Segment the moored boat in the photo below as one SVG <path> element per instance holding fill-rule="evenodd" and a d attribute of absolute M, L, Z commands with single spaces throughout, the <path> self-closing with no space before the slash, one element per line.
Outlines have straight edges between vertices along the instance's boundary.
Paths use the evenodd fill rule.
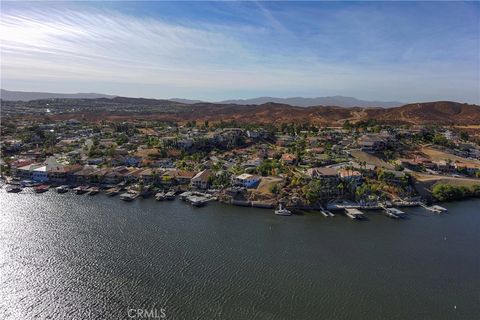
<path fill-rule="evenodd" d="M 100 191 L 98 187 L 92 187 L 86 190 L 89 192 L 86 194 L 91 195 L 96 195 Z"/>
<path fill-rule="evenodd" d="M 384 208 L 385 213 L 390 217 L 396 219 L 401 217 L 402 215 L 403 217 L 404 212 L 398 209 L 394 208 Z"/>
<path fill-rule="evenodd" d="M 285 208 L 284 209 L 281 203 L 280 203 L 278 208 L 275 210 L 275 214 L 278 215 L 284 216 L 288 216 L 292 215 L 291 211 Z"/>
<path fill-rule="evenodd" d="M 88 188 L 85 186 L 79 186 L 73 189 L 76 194 L 82 194 L 86 193 Z"/>
<path fill-rule="evenodd" d="M 433 209 L 438 211 L 439 212 L 445 212 L 449 211 L 445 208 L 441 206 L 437 205 L 434 205 L 430 208 L 434 208 Z"/>
<path fill-rule="evenodd" d="M 175 193 L 174 191 L 170 191 L 165 194 L 165 199 L 168 200 L 174 200 L 175 198 Z"/>
<path fill-rule="evenodd" d="M 33 188 L 35 193 L 42 193 L 48 191 L 49 186 L 47 185 L 41 185 L 37 186 Z"/>
<path fill-rule="evenodd" d="M 57 192 L 58 193 L 64 193 L 68 192 L 68 187 L 67 185 L 63 185 L 61 186 L 55 188 L 55 189 Z"/>
<path fill-rule="evenodd" d="M 21 187 L 17 186 L 9 186 L 7 187 L 6 188 L 6 192 L 11 193 L 18 193 L 22 191 L 23 189 Z"/>
<path fill-rule="evenodd" d="M 164 192 L 160 192 L 155 195 L 155 199 L 158 201 L 162 201 L 165 200 L 165 194 Z"/>
<path fill-rule="evenodd" d="M 120 191 L 119 188 L 110 188 L 106 190 L 105 193 L 108 196 L 113 196 L 117 195 Z"/>
<path fill-rule="evenodd" d="M 120 197 L 121 200 L 129 202 L 130 201 L 132 201 L 138 197 L 138 193 L 135 193 L 128 192 L 121 194 Z"/>

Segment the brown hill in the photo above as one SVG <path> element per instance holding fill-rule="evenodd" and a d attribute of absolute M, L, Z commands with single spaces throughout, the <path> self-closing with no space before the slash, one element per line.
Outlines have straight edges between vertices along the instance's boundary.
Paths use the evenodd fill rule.
<path fill-rule="evenodd" d="M 405 105 L 401 107 L 373 111 L 374 110 L 367 110 L 368 116 L 374 119 L 390 122 L 400 122 L 416 124 L 432 124 L 436 123 L 443 124 L 476 124 L 480 123 L 480 106 L 447 101 L 439 101 L 437 102 L 417 103 Z"/>
<path fill-rule="evenodd" d="M 4 116 L 12 116 L 37 117 L 45 114 L 46 107 L 52 112 L 51 117 L 59 119 L 78 117 L 93 120 L 109 119 L 116 120 L 142 119 L 180 121 L 229 121 L 233 120 L 244 123 L 285 123 L 290 122 L 309 123 L 321 125 L 341 125 L 347 120 L 355 122 L 373 119 L 388 123 L 428 124 L 450 124 L 465 125 L 480 124 L 480 106 L 447 101 L 408 104 L 400 107 L 386 109 L 357 107 L 350 108 L 331 106 L 298 107 L 279 103 L 267 103 L 260 105 L 246 105 L 205 103 L 187 104 L 165 100 L 116 97 L 112 99 L 72 99 L 40 100 L 25 102 L 2 102 L 2 109 Z"/>
<path fill-rule="evenodd" d="M 424 124 L 480 124 L 480 106 L 444 101 L 439 102 L 433 102 L 409 104 L 401 107 L 385 109 L 381 108 L 348 108 L 331 106 L 297 107 L 283 104 L 269 103 L 257 106 L 203 104 L 191 105 L 193 113 L 189 115 L 189 120 L 235 120 L 241 122 L 269 123 L 288 122 L 306 122 L 318 124 L 340 124 L 347 120 L 354 122 L 371 119 L 378 120 L 382 122 L 395 123 Z M 179 120 L 184 116 L 180 112 L 177 119 Z"/>

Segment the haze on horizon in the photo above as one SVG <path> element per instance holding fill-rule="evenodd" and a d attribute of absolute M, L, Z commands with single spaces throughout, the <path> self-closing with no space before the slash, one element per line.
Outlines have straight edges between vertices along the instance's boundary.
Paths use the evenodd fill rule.
<path fill-rule="evenodd" d="M 480 4 L 475 2 L 223 2 L 92 2 L 2 2 L 1 19 L 1 87 L 10 90 L 54 92 L 95 92 L 132 97 L 169 98 L 174 97 L 215 101 L 265 96 L 282 97 L 352 96 L 361 99 L 411 102 L 443 100 L 480 104 Z"/>

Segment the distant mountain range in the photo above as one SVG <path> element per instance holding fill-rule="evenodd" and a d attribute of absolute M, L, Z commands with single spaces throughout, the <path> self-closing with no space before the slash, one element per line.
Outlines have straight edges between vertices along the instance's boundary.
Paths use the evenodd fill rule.
<path fill-rule="evenodd" d="M 212 123 L 223 121 L 234 121 L 238 123 L 269 123 L 273 124 L 286 123 L 309 123 L 319 125 L 341 125 L 346 121 L 354 122 L 370 120 L 377 120 L 383 123 L 400 124 L 409 124 L 476 125 L 480 124 L 480 106 L 472 104 L 444 101 L 414 103 L 392 108 L 321 106 L 302 107 L 270 102 L 259 105 L 253 105 L 203 102 L 199 103 L 189 104 L 167 100 L 121 97 L 116 97 L 109 99 L 102 98 L 96 99 L 55 99 L 26 101 L 2 101 L 2 118 L 22 116 L 36 118 L 39 114 L 44 115 L 47 107 L 50 111 L 50 118 L 58 120 L 76 118 L 81 118 L 94 121 L 107 120 L 117 121 L 140 120 L 151 120 L 181 122 L 192 121 L 208 121 Z"/>
<path fill-rule="evenodd" d="M 58 93 L 36 92 L 14 91 L 6 90 L 1 88 L 1 94 L 0 96 L 2 100 L 13 101 L 27 101 L 43 99 L 65 98 L 82 99 L 87 99 L 110 98 L 114 98 L 115 96 L 103 94 L 93 93 L 76 93 L 70 94 Z"/>
<path fill-rule="evenodd" d="M 386 108 L 402 106 L 404 103 L 392 101 L 370 101 L 360 100 L 352 97 L 338 96 L 328 96 L 326 97 L 307 98 L 301 97 L 282 98 L 272 97 L 262 97 L 250 99 L 227 100 L 212 103 L 225 104 L 254 105 L 259 105 L 271 102 L 282 104 L 287 104 L 293 106 L 305 107 L 322 105 L 327 106 L 352 107 L 381 107 Z M 43 99 L 62 98 L 90 99 L 103 98 L 113 98 L 116 96 L 94 93 L 78 93 L 70 94 L 58 93 L 36 92 L 12 91 L 1 89 L 1 99 L 11 101 L 27 101 Z M 177 98 L 171 98 L 170 101 L 186 104 L 193 104 L 202 103 L 205 101 Z"/>
<path fill-rule="evenodd" d="M 300 97 L 283 98 L 269 97 L 262 97 L 250 99 L 227 100 L 218 102 L 224 104 L 232 104 L 255 105 L 261 105 L 270 102 L 302 107 L 317 106 L 321 105 L 326 106 L 353 107 L 381 107 L 385 108 L 396 107 L 404 105 L 406 103 L 391 101 L 370 101 L 360 100 L 352 97 L 340 96 L 327 96 L 325 97 L 308 98 Z"/>
<path fill-rule="evenodd" d="M 227 100 L 211 103 L 224 104 L 253 105 L 260 105 L 271 102 L 281 104 L 287 104 L 293 106 L 304 107 L 317 106 L 321 105 L 326 106 L 353 107 L 377 107 L 388 108 L 401 106 L 405 104 L 405 103 L 393 101 L 372 101 L 360 100 L 352 97 L 340 96 L 328 96 L 324 97 L 309 98 L 301 97 L 280 98 L 276 97 L 261 97 L 249 99 L 239 99 Z M 188 104 L 194 104 L 204 102 L 199 100 L 193 100 L 176 98 L 172 98 L 171 101 Z"/>

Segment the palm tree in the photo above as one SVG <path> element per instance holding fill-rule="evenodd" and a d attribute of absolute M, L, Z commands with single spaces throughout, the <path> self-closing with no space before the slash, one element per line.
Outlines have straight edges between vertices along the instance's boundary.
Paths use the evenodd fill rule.
<path fill-rule="evenodd" d="M 340 194 L 343 195 L 344 189 L 345 188 L 342 182 L 341 182 L 337 185 L 337 189 L 341 190 L 340 191 Z"/>

